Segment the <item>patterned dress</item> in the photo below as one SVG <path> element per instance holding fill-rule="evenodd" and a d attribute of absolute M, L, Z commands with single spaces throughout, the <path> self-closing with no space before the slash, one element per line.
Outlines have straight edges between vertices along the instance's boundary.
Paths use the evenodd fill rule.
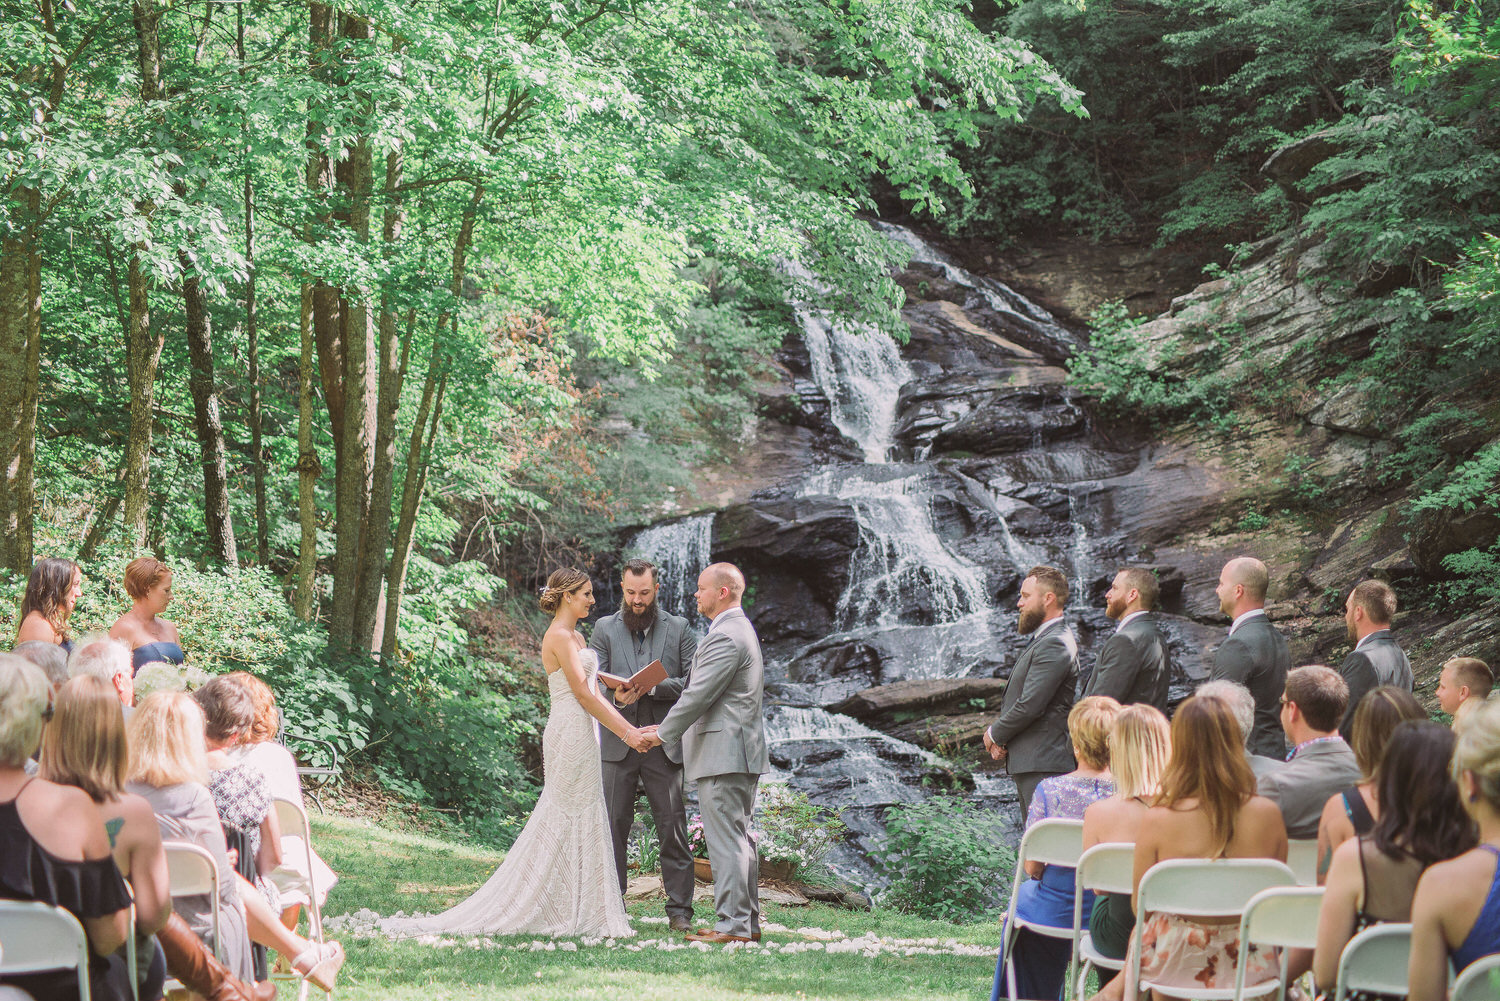
<path fill-rule="evenodd" d="M 226 831 L 238 832 L 243 849 L 240 868 L 241 874 L 255 872 L 254 883 L 276 914 L 282 909 L 275 884 L 261 876 L 254 863 L 261 846 L 261 825 L 272 809 L 272 796 L 265 775 L 256 767 L 245 761 L 210 774 L 209 788 Z"/>

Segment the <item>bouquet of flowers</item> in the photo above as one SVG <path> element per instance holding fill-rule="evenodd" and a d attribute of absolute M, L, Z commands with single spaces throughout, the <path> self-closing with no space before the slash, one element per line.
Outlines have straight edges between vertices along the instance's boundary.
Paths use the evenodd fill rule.
<path fill-rule="evenodd" d="M 200 687 L 210 679 L 210 675 L 201 669 L 185 664 L 177 665 L 156 661 L 142 665 L 134 678 L 134 689 L 138 700 L 156 691 L 187 691 Z"/>

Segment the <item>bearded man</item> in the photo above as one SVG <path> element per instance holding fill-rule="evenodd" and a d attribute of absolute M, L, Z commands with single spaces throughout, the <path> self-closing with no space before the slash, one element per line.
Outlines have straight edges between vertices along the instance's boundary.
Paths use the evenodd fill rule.
<path fill-rule="evenodd" d="M 1152 705 L 1165 715 L 1168 711 L 1168 692 L 1171 664 L 1167 643 L 1158 627 L 1153 613 L 1157 604 L 1159 589 L 1155 574 L 1144 568 L 1124 568 L 1117 573 L 1106 595 L 1106 616 L 1118 623 L 1115 633 L 1103 644 L 1083 696 L 1101 695 L 1113 697 L 1123 705 L 1137 703 Z"/>
<path fill-rule="evenodd" d="M 1019 612 L 1018 631 L 1033 638 L 1010 672 L 998 719 L 984 732 L 983 741 L 993 759 L 1004 762 L 1018 792 L 1023 820 L 1028 815 L 1033 792 L 1044 777 L 1071 772 L 1076 766 L 1066 720 L 1073 705 L 1079 668 L 1076 637 L 1062 620 L 1068 593 L 1067 577 L 1055 567 L 1034 566 L 1023 581 L 1017 605 Z"/>
<path fill-rule="evenodd" d="M 614 692 L 615 705 L 630 724 L 639 728 L 659 724 L 682 694 L 699 640 L 685 618 L 666 612 L 657 604 L 657 567 L 645 559 L 632 559 L 625 564 L 621 577 L 622 601 L 619 611 L 601 620 L 594 629 L 589 646 L 598 654 L 600 671 L 627 677 L 659 659 L 668 677 L 647 691 L 622 686 Z M 691 931 L 694 878 L 683 804 L 683 774 L 680 742 L 656 746 L 643 754 L 631 751 L 617 736 L 600 727 L 600 744 L 603 785 L 621 893 L 627 884 L 627 842 L 635 816 L 638 786 L 644 786 L 659 840 L 663 884 L 667 897 L 666 913 L 672 930 Z"/>

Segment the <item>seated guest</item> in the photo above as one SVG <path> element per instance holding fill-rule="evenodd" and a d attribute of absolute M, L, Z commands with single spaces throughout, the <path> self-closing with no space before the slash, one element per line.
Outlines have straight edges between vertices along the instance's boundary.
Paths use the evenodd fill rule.
<path fill-rule="evenodd" d="M 39 641 L 25 641 L 17 644 L 11 652 L 15 655 L 25 659 L 41 669 L 46 677 L 54 694 L 68 680 L 67 665 L 67 652 L 58 644 Z"/>
<path fill-rule="evenodd" d="M 1108 735 L 1120 704 L 1108 696 L 1088 696 L 1075 703 L 1066 719 L 1078 768 L 1071 772 L 1042 779 L 1033 794 L 1026 823 L 1028 828 L 1045 819 L 1058 818 L 1082 820 L 1086 807 L 1113 794 L 1114 786 L 1109 774 Z M 1071 953 L 1071 940 L 1044 936 L 1021 928 L 1011 951 L 1019 997 L 1029 998 L 1060 998 Z M 1017 917 L 1054 927 L 1073 927 L 1074 869 L 1028 862 L 1025 870 L 1030 879 L 1019 886 L 1015 908 Z M 1007 977 L 1003 962 L 997 962 L 991 1001 L 1008 996 Z"/>
<path fill-rule="evenodd" d="M 60 558 L 44 558 L 36 562 L 30 575 L 21 606 L 16 643 L 35 641 L 60 645 L 66 652 L 72 649 L 69 619 L 81 594 L 81 568 L 71 560 Z"/>
<path fill-rule="evenodd" d="M 255 765 L 226 753 L 248 732 L 254 721 L 254 705 L 243 685 L 221 676 L 200 687 L 192 696 L 204 713 L 210 791 L 231 844 L 243 848 L 238 871 L 262 893 L 273 911 L 280 912 L 279 895 L 267 876 L 282 862 L 280 828 L 271 805 L 272 797 L 266 775 Z"/>
<path fill-rule="evenodd" d="M 85 675 L 95 677 L 111 686 L 116 693 L 119 701 L 126 709 L 127 720 L 134 705 L 133 673 L 128 649 L 121 643 L 106 636 L 91 636 L 81 641 L 68 657 L 68 671 L 70 678 Z"/>
<path fill-rule="evenodd" d="M 1161 776 L 1171 755 L 1168 719 L 1151 705 L 1126 705 L 1116 717 L 1109 739 L 1109 762 L 1116 790 L 1112 796 L 1088 806 L 1084 815 L 1083 842 L 1084 850 L 1101 843 L 1135 843 L 1150 805 L 1161 791 Z M 1134 923 L 1129 897 L 1121 893 L 1096 893 L 1088 927 L 1095 949 L 1107 957 L 1123 960 Z"/>
<path fill-rule="evenodd" d="M 109 636 L 124 643 L 131 649 L 133 672 L 150 662 L 181 664 L 185 660 L 177 627 L 172 622 L 159 618 L 172 599 L 172 571 L 164 564 L 147 556 L 133 560 L 125 569 L 124 588 L 133 601 L 132 607 L 120 616 L 109 630 Z"/>
<path fill-rule="evenodd" d="M 1451 659 L 1445 663 L 1441 672 L 1436 692 L 1441 709 L 1453 717 L 1453 729 L 1459 729 L 1465 716 L 1487 700 L 1493 686 L 1493 674 L 1485 662 L 1476 658 L 1460 657 Z"/>
<path fill-rule="evenodd" d="M 1318 870 L 1320 883 L 1327 870 L 1334 849 L 1347 839 L 1372 832 L 1379 811 L 1376 793 L 1377 769 L 1391 735 L 1399 724 L 1408 720 L 1426 720 L 1426 714 L 1410 691 L 1394 686 L 1381 686 L 1368 693 L 1356 709 L 1347 739 L 1363 777 L 1360 782 L 1330 797 L 1323 809 L 1318 828 Z"/>
<path fill-rule="evenodd" d="M 1323 809 L 1330 796 L 1360 781 L 1360 768 L 1351 750 L 1337 731 L 1348 694 L 1347 685 L 1337 672 L 1323 666 L 1308 666 L 1289 671 L 1281 706 L 1281 722 L 1289 742 L 1295 747 L 1285 764 L 1258 779 L 1259 792 L 1277 804 L 1282 813 L 1288 838 L 1316 839 Z"/>
<path fill-rule="evenodd" d="M 1413 897 L 1424 868 L 1472 849 L 1477 838 L 1474 824 L 1465 812 L 1448 769 L 1455 741 L 1453 735 L 1439 724 L 1424 720 L 1401 722 L 1393 731 L 1377 773 L 1381 812 L 1371 834 L 1345 840 L 1335 851 L 1320 912 L 1313 971 L 1318 987 L 1331 994 L 1335 988 L 1339 959 L 1349 940 L 1365 928 L 1381 922 L 1409 922 Z"/>
<path fill-rule="evenodd" d="M 83 789 L 100 808 L 117 868 L 130 885 L 135 903 L 139 997 L 159 999 L 165 979 L 165 957 L 152 937 L 166 925 L 171 909 L 166 859 L 153 810 L 143 798 L 123 791 L 128 765 L 124 722 L 115 690 L 95 677 L 81 676 L 68 681 L 55 696 L 53 717 L 43 737 L 40 774 L 46 780 Z"/>
<path fill-rule="evenodd" d="M 1179 706 L 1171 725 L 1171 757 L 1163 774 L 1161 794 L 1145 816 L 1136 839 L 1132 908 L 1139 913 L 1139 886 L 1146 871 L 1162 860 L 1177 859 L 1267 858 L 1286 861 L 1287 840 L 1279 809 L 1270 800 L 1255 794 L 1255 781 L 1244 758 L 1240 728 L 1227 705 L 1216 697 L 1194 696 Z M 1141 951 L 1141 976 L 1155 981 L 1192 988 L 1233 988 L 1239 951 L 1238 915 L 1215 918 L 1191 918 L 1155 912 L 1145 914 L 1142 939 L 1130 946 Z M 1247 982 L 1258 982 L 1280 974 L 1277 950 L 1247 946 Z M 1135 995 L 1135 986 L 1116 976 L 1098 996 L 1111 999 Z"/>
<path fill-rule="evenodd" d="M 293 969 L 328 992 L 345 955 L 337 942 L 327 942 L 322 950 L 283 927 L 260 894 L 237 875 L 226 846 L 224 827 L 205 783 L 208 778 L 203 714 L 194 699 L 182 693 L 157 691 L 145 699 L 129 727 L 133 783 L 127 788 L 144 796 L 152 805 L 164 838 L 198 843 L 215 857 L 220 873 L 220 910 L 229 964 L 239 979 L 248 981 L 251 965 L 249 938 L 291 957 Z M 207 933 L 210 902 L 205 899 L 177 898 L 178 907 L 203 938 Z"/>
<path fill-rule="evenodd" d="M 1500 952 L 1500 803 L 1500 704 L 1486 703 L 1471 712 L 1458 735 L 1451 766 L 1463 806 L 1478 825 L 1478 846 L 1450 860 L 1433 864 L 1420 878 L 1412 905 L 1412 943 L 1409 970 L 1409 1001 L 1442 1001 L 1446 997 L 1450 967 L 1456 976 L 1478 958 Z"/>
<path fill-rule="evenodd" d="M 248 733 L 229 753 L 259 768 L 265 775 L 273 798 L 304 804 L 296 763 L 288 749 L 275 740 L 281 721 L 274 694 L 264 681 L 246 672 L 233 672 L 223 677 L 244 687 L 254 704 L 255 716 Z M 318 904 L 322 904 L 337 877 L 315 852 L 311 853 L 312 872 L 308 872 L 308 849 L 299 833 L 282 831 L 282 860 L 269 877 L 280 895 L 283 925 L 296 928 L 300 907 L 310 904 L 312 887 L 316 887 Z"/>
<path fill-rule="evenodd" d="M 90 995 L 105 1001 L 125 1001 L 130 995 L 123 963 L 112 963 L 107 959 L 124 945 L 129 931 L 129 891 L 112 856 L 104 821 L 98 807 L 83 790 L 26 775 L 23 763 L 38 749 L 49 692 L 45 677 L 33 664 L 10 655 L 0 655 L 0 899 L 44 902 L 70 912 L 81 923 L 89 943 Z M 77 999 L 77 974 L 70 970 L 0 977 L 0 982 L 44 999 Z"/>
<path fill-rule="evenodd" d="M 1219 698 L 1227 703 L 1241 729 L 1244 741 L 1246 761 L 1256 779 L 1280 767 L 1285 761 L 1255 753 L 1250 750 L 1250 742 L 1254 724 L 1255 708 L 1254 696 L 1245 685 L 1230 680 L 1217 680 L 1202 683 L 1195 692 L 1198 696 Z"/>

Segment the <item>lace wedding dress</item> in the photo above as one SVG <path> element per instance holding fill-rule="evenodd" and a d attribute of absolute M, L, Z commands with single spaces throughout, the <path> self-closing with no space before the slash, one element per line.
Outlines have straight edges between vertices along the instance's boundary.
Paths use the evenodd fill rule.
<path fill-rule="evenodd" d="M 433 916 L 395 917 L 379 922 L 383 931 L 396 937 L 429 934 L 532 934 L 563 937 L 591 935 L 621 937 L 633 935 L 619 890 L 603 795 L 597 723 L 577 701 L 562 669 L 548 674 L 551 707 L 543 738 L 544 787 L 534 811 L 500 867 L 476 893 L 449 910 Z M 592 686 L 599 670 L 597 655 L 587 648 L 579 653 Z"/>

